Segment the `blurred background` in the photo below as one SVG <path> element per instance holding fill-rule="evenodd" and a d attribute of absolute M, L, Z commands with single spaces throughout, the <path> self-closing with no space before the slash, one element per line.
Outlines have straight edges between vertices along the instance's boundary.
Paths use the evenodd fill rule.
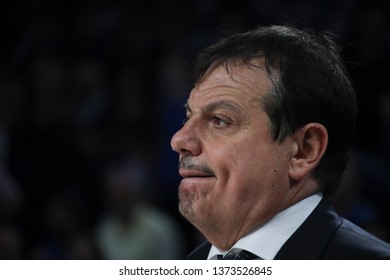
<path fill-rule="evenodd" d="M 181 259 L 203 239 L 200 235 L 177 211 L 177 155 L 170 150 L 170 138 L 179 127 L 184 116 L 183 105 L 192 86 L 190 76 L 192 62 L 199 51 L 225 34 L 267 24 L 291 23 L 330 31 L 337 35 L 344 48 L 343 53 L 358 95 L 360 113 L 353 154 L 340 191 L 334 201 L 340 213 L 383 239 L 390 241 L 390 22 L 390 13 L 384 1 L 368 0 L 249 0 L 233 1 L 211 0 L 165 1 L 135 0 L 131 1 L 15 0 L 1 2 L 0 85 L 0 259 Z"/>

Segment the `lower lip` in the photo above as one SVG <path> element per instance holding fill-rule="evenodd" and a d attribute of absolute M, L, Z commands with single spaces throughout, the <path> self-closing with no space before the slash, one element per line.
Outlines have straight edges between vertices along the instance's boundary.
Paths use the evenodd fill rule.
<path fill-rule="evenodd" d="M 215 177 L 189 177 L 187 178 L 183 178 L 181 181 L 180 186 L 181 188 L 194 187 L 205 185 L 207 185 L 214 181 L 215 181 Z"/>

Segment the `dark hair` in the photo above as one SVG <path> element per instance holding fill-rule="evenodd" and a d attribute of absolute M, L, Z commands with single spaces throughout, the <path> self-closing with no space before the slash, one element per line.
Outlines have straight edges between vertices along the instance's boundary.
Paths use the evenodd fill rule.
<path fill-rule="evenodd" d="M 264 109 L 270 118 L 271 130 L 274 140 L 282 142 L 287 136 L 292 135 L 309 122 L 318 122 L 326 127 L 329 137 L 328 147 L 322 159 L 313 174 L 325 194 L 331 194 L 337 189 L 343 172 L 346 166 L 348 155 L 354 134 L 357 109 L 355 93 L 340 55 L 340 50 L 331 34 L 317 32 L 310 29 L 299 29 L 289 26 L 270 26 L 260 27 L 246 33 L 236 34 L 221 40 L 200 53 L 196 62 L 194 76 L 196 83 L 200 83 L 209 69 L 224 64 L 227 68 L 229 63 L 241 61 L 248 65 L 253 66 L 253 59 L 259 58 L 263 59 L 265 70 L 274 85 L 273 89 L 262 102 Z"/>

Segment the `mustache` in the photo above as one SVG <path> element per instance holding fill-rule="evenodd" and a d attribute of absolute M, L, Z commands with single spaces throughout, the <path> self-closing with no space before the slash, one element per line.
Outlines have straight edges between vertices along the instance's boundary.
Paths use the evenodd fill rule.
<path fill-rule="evenodd" d="M 196 170 L 206 174 L 207 175 L 211 176 L 215 176 L 215 174 L 213 170 L 207 165 L 202 163 L 196 163 L 193 161 L 191 156 L 184 156 L 184 157 L 180 159 L 178 169 Z"/>

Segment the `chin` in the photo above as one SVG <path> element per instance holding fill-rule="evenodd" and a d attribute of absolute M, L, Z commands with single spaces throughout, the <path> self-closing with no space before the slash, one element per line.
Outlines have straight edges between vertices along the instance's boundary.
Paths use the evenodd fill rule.
<path fill-rule="evenodd" d="M 184 195 L 182 191 L 179 195 L 179 211 L 183 217 L 184 216 L 187 220 L 192 220 L 195 216 L 195 214 L 193 208 L 193 201 L 192 196 L 194 195 L 191 195 L 187 192 L 186 191 Z"/>

